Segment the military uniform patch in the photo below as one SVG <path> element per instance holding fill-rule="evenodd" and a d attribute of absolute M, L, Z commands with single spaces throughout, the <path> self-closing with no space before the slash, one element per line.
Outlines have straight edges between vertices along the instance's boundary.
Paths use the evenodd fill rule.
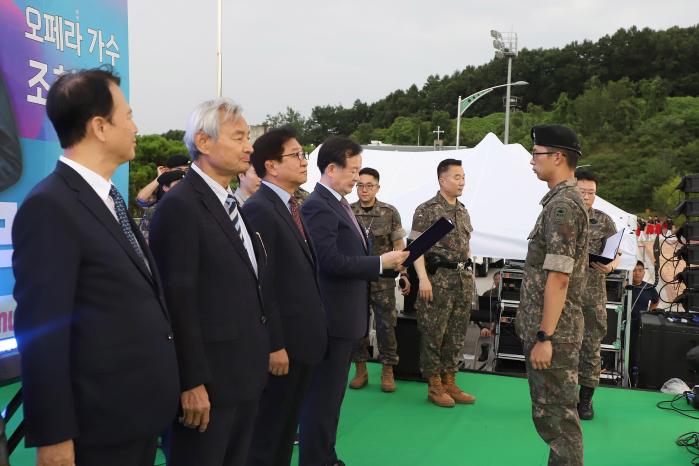
<path fill-rule="evenodd" d="M 556 224 L 560 224 L 564 222 L 568 216 L 569 214 L 569 208 L 562 206 L 561 206 L 554 208 L 552 221 Z"/>

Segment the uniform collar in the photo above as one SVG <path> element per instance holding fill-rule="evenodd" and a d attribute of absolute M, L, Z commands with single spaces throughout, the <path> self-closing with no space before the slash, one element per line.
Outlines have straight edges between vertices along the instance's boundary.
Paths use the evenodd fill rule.
<path fill-rule="evenodd" d="M 544 206 L 557 194 L 561 191 L 565 189 L 576 187 L 577 183 L 575 178 L 571 178 L 561 182 L 555 186 L 544 196 L 540 202 L 541 205 Z"/>
<path fill-rule="evenodd" d="M 455 205 L 449 204 L 445 198 L 442 195 L 440 191 L 437 191 L 437 193 L 433 200 L 438 203 L 446 207 L 447 208 L 462 208 L 463 204 L 458 200 L 458 197 L 456 200 L 456 204 Z"/>

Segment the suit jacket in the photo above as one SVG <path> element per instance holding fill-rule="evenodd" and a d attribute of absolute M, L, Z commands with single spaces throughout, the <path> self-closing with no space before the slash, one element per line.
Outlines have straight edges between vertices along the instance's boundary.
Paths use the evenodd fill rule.
<path fill-rule="evenodd" d="M 321 299 L 317 276 L 315 255 L 311 244 L 301 235 L 288 209 L 276 193 L 264 184 L 245 202 L 243 210 L 252 225 L 261 235 L 268 253 L 265 281 L 265 310 L 269 318 L 271 352 L 286 348 L 290 361 L 311 364 L 319 363 L 324 354 L 327 337 L 327 323 Z M 308 227 L 304 225 L 306 233 Z"/>
<path fill-rule="evenodd" d="M 319 267 L 319 278 L 321 293 L 328 320 L 329 336 L 341 338 L 356 339 L 366 335 L 368 328 L 369 304 L 368 282 L 378 280 L 380 265 L 378 256 L 369 256 L 360 235 L 345 209 L 329 190 L 318 183 L 313 192 L 304 203 L 301 210 L 317 255 Z"/>
<path fill-rule="evenodd" d="M 242 401 L 253 400 L 259 396 L 266 382 L 269 357 L 269 345 L 260 284 L 246 250 L 220 200 L 198 173 L 191 169 L 182 180 L 162 198 L 152 219 L 149 242 L 163 279 L 165 295 L 171 312 L 181 379 L 182 390 L 187 390 L 202 384 L 206 386 L 212 405 L 227 407 Z M 245 222 L 255 249 L 259 276 L 263 278 L 266 258 L 257 233 Z"/>
<path fill-rule="evenodd" d="M 16 215 L 13 230 L 16 313 L 15 330 L 22 359 L 22 377 L 27 446 L 47 445 L 79 437 L 84 444 L 120 443 L 136 437 L 155 435 L 164 429 L 176 414 L 179 397 L 177 366 L 170 323 L 155 264 L 146 244 L 132 220 L 131 226 L 150 265 L 151 274 L 131 246 L 116 219 L 90 185 L 72 168 L 59 161 L 55 170 L 30 192 Z"/>

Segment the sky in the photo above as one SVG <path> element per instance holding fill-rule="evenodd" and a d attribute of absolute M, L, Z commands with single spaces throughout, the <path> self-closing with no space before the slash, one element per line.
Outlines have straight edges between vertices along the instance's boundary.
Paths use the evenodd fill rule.
<path fill-rule="evenodd" d="M 494 55 L 490 30 L 517 32 L 520 49 L 563 47 L 573 41 L 596 40 L 621 28 L 648 27 L 658 30 L 676 26 L 686 27 L 699 23 L 699 2 L 695 0 L 502 0 L 498 1 L 440 0 L 281 0 L 273 1 L 223 0 L 223 94 L 241 104 L 249 124 L 262 124 L 267 114 L 275 114 L 291 107 L 307 117 L 316 105 L 352 105 L 356 98 L 371 104 L 397 89 L 405 89 L 415 83 L 420 89 L 428 76 L 450 74 L 469 65 L 478 66 L 491 60 Z M 170 129 L 184 129 L 189 113 L 199 102 L 216 97 L 216 0 L 130 0 L 129 6 L 130 101 L 141 134 L 161 133 Z M 517 80 L 516 58 L 513 65 L 513 81 Z M 462 95 L 468 95 L 480 89 L 464 89 Z"/>

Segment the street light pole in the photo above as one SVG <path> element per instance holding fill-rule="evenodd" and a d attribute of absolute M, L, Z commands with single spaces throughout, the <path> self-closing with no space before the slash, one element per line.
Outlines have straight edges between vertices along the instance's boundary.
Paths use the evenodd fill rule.
<path fill-rule="evenodd" d="M 507 145 L 509 140 L 509 126 L 511 95 L 511 76 L 512 60 L 512 56 L 508 56 L 508 67 L 506 93 L 506 100 L 505 119 L 504 140 L 504 144 Z"/>
<path fill-rule="evenodd" d="M 502 32 L 491 30 L 490 33 L 493 39 L 493 45 L 496 51 L 496 58 L 508 57 L 507 87 L 505 117 L 504 144 L 508 144 L 509 140 L 509 120 L 511 100 L 510 87 L 512 62 L 513 58 L 517 56 L 517 34 L 513 32 Z"/>
<path fill-rule="evenodd" d="M 460 137 L 460 122 L 461 116 L 475 101 L 491 92 L 492 90 L 503 87 L 508 87 L 508 100 L 509 96 L 510 86 L 515 86 L 526 85 L 530 83 L 523 81 L 518 81 L 514 83 L 509 83 L 509 80 L 508 83 L 495 86 L 481 90 L 463 99 L 459 95 L 457 110 L 457 124 L 456 145 L 456 149 L 459 149 Z"/>

